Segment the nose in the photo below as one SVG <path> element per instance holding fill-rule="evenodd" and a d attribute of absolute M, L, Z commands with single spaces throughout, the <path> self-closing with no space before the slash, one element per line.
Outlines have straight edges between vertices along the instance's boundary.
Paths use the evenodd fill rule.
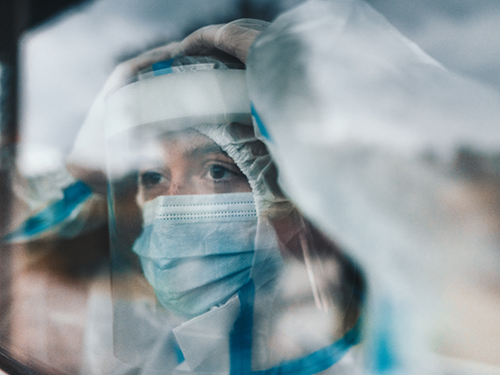
<path fill-rule="evenodd" d="M 196 194 L 196 190 L 191 178 L 185 173 L 179 172 L 177 173 L 172 173 L 172 177 L 170 183 L 167 194 L 165 194 L 169 196 L 182 195 L 191 195 Z"/>

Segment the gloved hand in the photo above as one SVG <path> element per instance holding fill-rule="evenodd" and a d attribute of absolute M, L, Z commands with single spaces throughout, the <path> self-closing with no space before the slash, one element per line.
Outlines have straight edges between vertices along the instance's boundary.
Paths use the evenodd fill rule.
<path fill-rule="evenodd" d="M 253 19 L 241 19 L 226 24 L 206 26 L 194 32 L 183 40 L 181 44 L 182 53 L 185 55 L 208 55 L 216 51 L 222 51 L 231 55 L 237 58 L 244 63 L 246 62 L 248 51 L 253 42 L 258 35 L 268 27 L 269 23 L 264 21 Z"/>
<path fill-rule="evenodd" d="M 204 27 L 192 33 L 181 42 L 176 42 L 153 49 L 118 65 L 95 100 L 79 133 L 67 161 L 68 170 L 76 178 L 83 181 L 93 188 L 95 192 L 105 193 L 107 181 L 106 177 L 105 130 L 105 98 L 112 91 L 125 85 L 140 71 L 159 61 L 164 61 L 180 55 L 191 56 L 210 55 L 220 51 L 230 54 L 245 63 L 249 48 L 257 36 L 268 27 L 268 22 L 252 19 L 241 19 L 226 24 L 212 25 Z"/>

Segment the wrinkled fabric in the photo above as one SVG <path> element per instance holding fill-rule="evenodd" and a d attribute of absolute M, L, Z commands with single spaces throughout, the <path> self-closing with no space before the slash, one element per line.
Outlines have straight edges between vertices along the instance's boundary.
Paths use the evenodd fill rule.
<path fill-rule="evenodd" d="M 258 216 L 264 215 L 285 217 L 293 208 L 292 204 L 284 195 L 278 184 L 278 172 L 274 163 L 267 149 L 263 143 L 257 139 L 253 127 L 236 123 L 213 125 L 209 124 L 193 126 L 196 130 L 210 138 L 216 143 L 231 157 L 242 172 L 247 178 L 252 189 L 256 203 Z"/>
<path fill-rule="evenodd" d="M 279 185 L 301 210 L 360 263 L 367 275 L 370 292 L 368 304 L 370 315 L 366 347 L 367 368 L 376 373 L 398 371 L 408 374 L 422 374 L 422 357 L 428 352 L 426 329 L 434 318 L 432 306 L 438 306 L 440 295 L 449 277 L 461 277 L 468 272 L 499 275 L 495 267 L 496 231 L 492 230 L 487 210 L 476 199 L 472 190 L 454 172 L 454 161 L 462 149 L 476 150 L 485 156 L 499 151 L 500 141 L 499 114 L 500 94 L 448 71 L 398 32 L 379 14 L 362 0 L 319 1 L 312 0 L 279 17 L 259 36 L 251 47 L 247 61 L 247 80 L 250 98 L 255 110 L 254 120 L 279 169 Z"/>

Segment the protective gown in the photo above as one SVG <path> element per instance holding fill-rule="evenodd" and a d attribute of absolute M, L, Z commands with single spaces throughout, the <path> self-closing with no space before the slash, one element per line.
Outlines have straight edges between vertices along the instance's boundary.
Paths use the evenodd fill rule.
<path fill-rule="evenodd" d="M 255 371 L 266 373 L 318 372 L 333 367 L 343 368 L 342 358 L 359 339 L 360 324 L 350 327 L 345 334 L 336 331 L 335 322 L 340 323 L 342 311 L 334 312 L 334 307 L 319 309 L 309 283 L 290 279 L 305 276 L 304 271 L 324 270 L 320 264 L 306 266 L 309 258 L 297 263 L 287 247 L 280 246 L 276 230 L 272 223 L 277 220 L 294 220 L 283 234 L 286 242 L 302 233 L 314 237 L 277 184 L 277 171 L 264 144 L 255 137 L 250 114 L 250 104 L 246 95 L 244 70 L 232 70 L 213 58 L 181 57 L 153 65 L 152 72 L 142 72 L 137 81 L 109 95 L 107 115 L 114 125 L 107 126 L 108 154 L 115 152 L 116 165 L 108 162 L 111 204 L 111 243 L 115 245 L 114 267 L 113 322 L 114 352 L 119 359 L 146 373 L 154 373 L 162 370 L 225 373 L 244 373 Z M 147 160 L 163 136 L 172 147 L 186 138 L 200 135 L 211 140 L 232 160 L 246 178 L 252 192 L 232 194 L 161 196 L 143 203 L 140 186 L 137 201 L 143 207 L 144 219 L 142 232 L 133 242 L 132 251 L 139 256 L 145 277 L 154 290 L 159 303 L 165 307 L 168 318 L 154 312 L 144 299 L 134 298 L 132 284 L 133 264 L 123 269 L 124 260 L 132 254 L 130 247 L 118 245 L 131 229 L 119 224 L 127 218 L 120 215 L 119 190 L 123 188 L 124 179 L 119 172 L 128 158 L 132 166 L 137 162 L 124 149 L 134 150 Z M 241 282 L 237 290 L 216 304 L 207 304 L 207 300 L 220 300 L 220 287 L 209 287 L 228 281 L 232 288 Z M 321 258 L 321 262 L 334 266 L 343 257 L 334 252 Z M 324 274 L 324 283 L 337 283 L 338 272 L 333 268 L 330 275 Z M 325 294 L 332 288 L 340 295 L 342 287 L 331 284 L 315 288 Z M 189 116 L 171 116 L 184 105 L 188 105 Z M 199 268 L 201 263 L 210 268 L 214 261 L 218 264 L 212 272 Z M 217 99 L 206 110 L 201 110 L 214 95 Z M 182 152 L 197 148 L 189 143 L 181 148 Z M 201 100 L 195 104 L 196 92 L 203 92 Z M 118 144 L 110 142 L 118 135 L 123 138 Z M 203 79 L 217 87 L 203 87 Z M 237 98 L 242 96 L 244 108 L 240 108 Z M 163 90 L 170 90 L 177 96 L 172 98 Z M 315 252 L 314 240 L 307 251 Z M 95 112 L 91 112 L 90 119 L 100 118 Z M 248 223 L 246 217 L 254 215 L 255 220 Z M 238 256 L 236 249 L 241 247 L 243 256 Z M 345 298 L 353 298 L 349 289 Z M 223 102 L 222 109 L 213 109 Z M 235 254 L 238 265 L 232 264 Z M 178 153 L 166 153 L 172 158 Z M 328 305 L 329 296 L 322 302 Z M 99 111 L 98 102 L 93 110 Z M 114 132 L 116 128 L 128 130 Z M 182 87 L 175 87 L 177 80 Z M 167 164 L 174 171 L 175 165 Z M 205 277 L 212 283 L 205 284 Z M 212 223 L 214 217 L 221 218 Z"/>
<path fill-rule="evenodd" d="M 361 265 L 371 287 L 365 310 L 370 317 L 365 329 L 365 342 L 327 370 L 331 374 L 356 373 L 384 373 L 419 374 L 449 373 L 438 359 L 429 356 L 428 328 L 434 313 L 429 308 L 440 294 L 445 280 L 469 268 L 471 259 L 487 260 L 476 267 L 495 273 L 487 264 L 496 245 L 494 237 L 470 227 L 464 217 L 481 220 L 481 212 L 470 205 L 458 217 L 446 198 L 450 192 L 462 187 L 451 172 L 454 156 L 462 147 L 471 147 L 487 154 L 498 150 L 500 136 L 497 124 L 500 96 L 494 91 L 451 73 L 392 28 L 385 19 L 363 2 L 355 0 L 310 1 L 279 17 L 255 40 L 251 31 L 247 63 L 247 82 L 256 136 L 265 143 L 278 167 L 280 187 L 305 215 L 332 238 Z M 195 47 L 178 44 L 146 58 L 147 63 L 167 59 Z M 218 312 L 230 323 L 233 299 Z M 165 360 L 159 349 L 147 361 Z M 169 347 L 172 337 L 168 326 L 163 343 Z M 301 373 L 317 373 L 312 366 L 296 369 Z M 265 28 L 260 24 L 248 29 L 261 31 Z M 245 41 L 245 32 L 235 36 Z"/>

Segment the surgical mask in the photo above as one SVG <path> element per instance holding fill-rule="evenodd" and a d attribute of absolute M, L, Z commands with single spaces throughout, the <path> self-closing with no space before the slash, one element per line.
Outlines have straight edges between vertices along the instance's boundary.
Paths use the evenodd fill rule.
<path fill-rule="evenodd" d="M 239 291 L 243 285 L 249 281 L 254 256 L 257 227 L 257 217 L 255 204 L 252 193 L 232 193 L 226 194 L 174 196 L 161 196 L 145 204 L 143 209 L 144 229 L 133 245 L 133 251 L 139 256 L 145 277 L 153 288 L 158 300 L 165 308 L 182 317 L 191 318 L 206 312 L 212 307 L 223 304 Z"/>

